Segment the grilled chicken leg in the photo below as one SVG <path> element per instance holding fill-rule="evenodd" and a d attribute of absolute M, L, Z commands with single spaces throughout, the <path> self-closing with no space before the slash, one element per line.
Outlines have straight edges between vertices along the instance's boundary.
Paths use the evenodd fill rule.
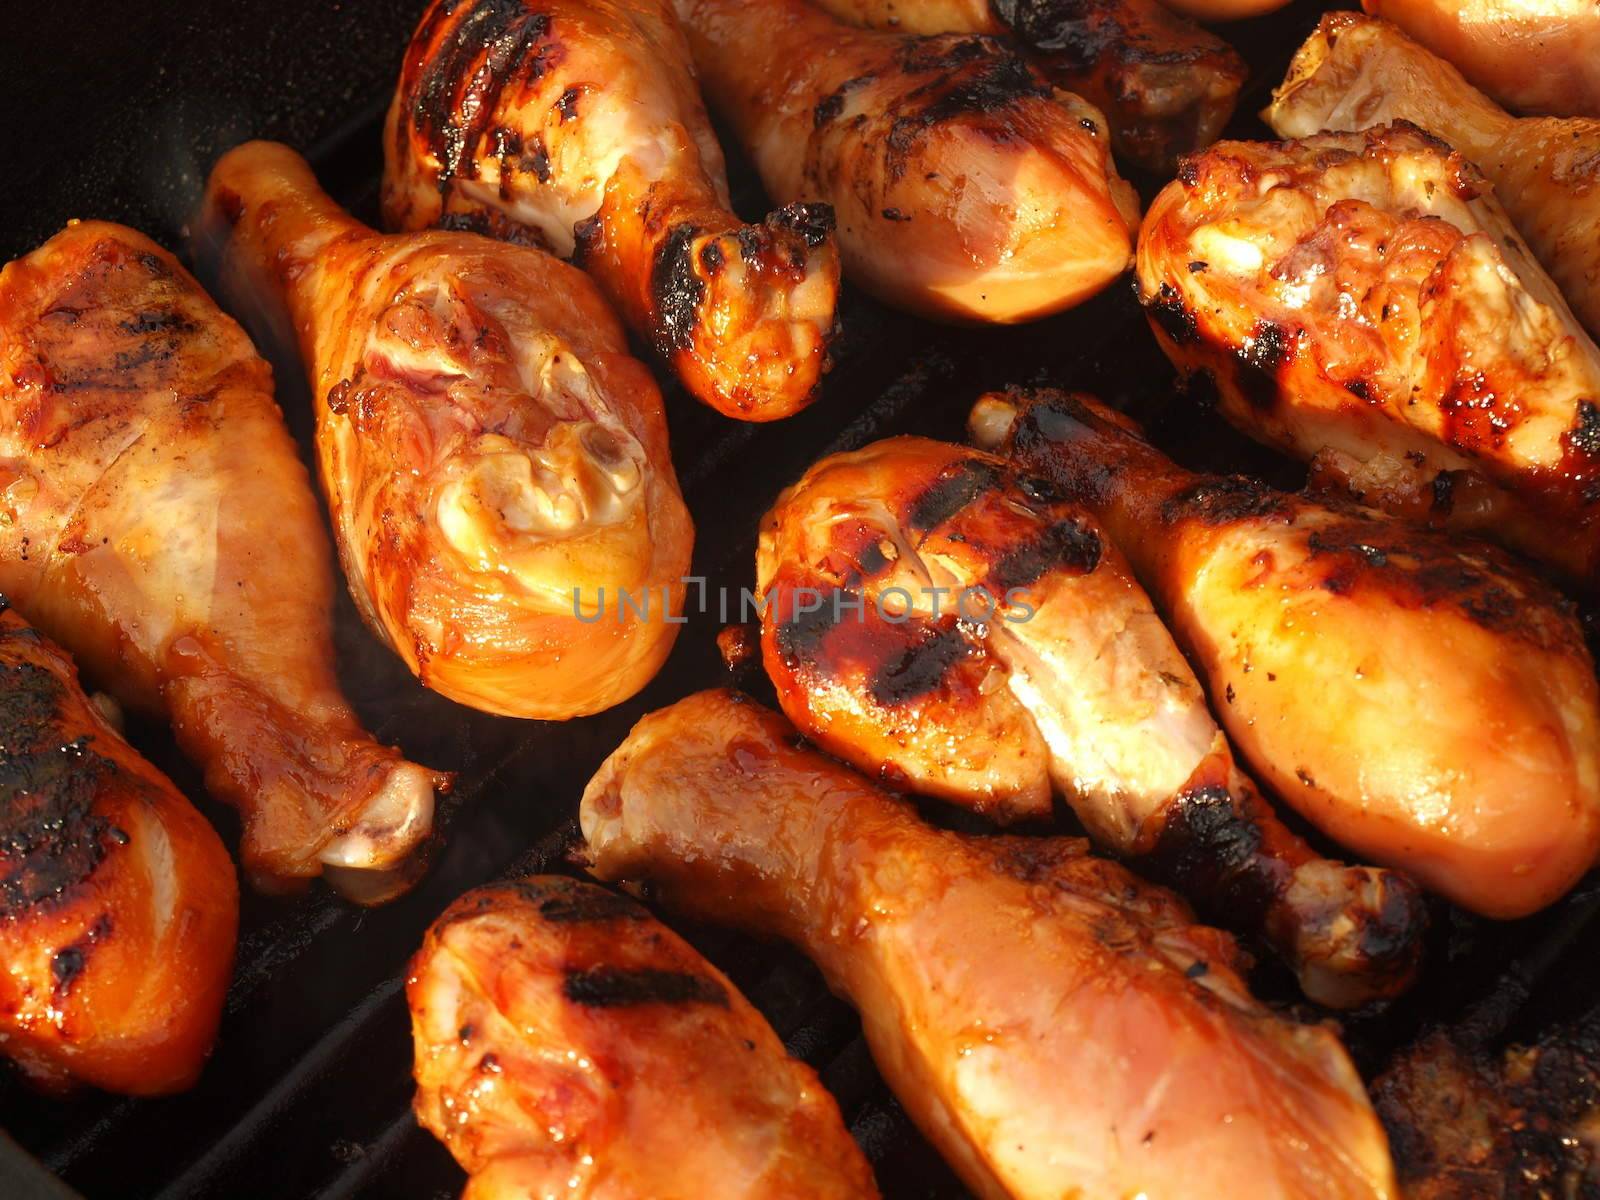
<path fill-rule="evenodd" d="M 1591 0 L 1362 0 L 1368 12 L 1394 22 L 1429 49 L 1457 66 L 1469 80 L 1504 104 L 1523 112 L 1600 117 L 1600 7 Z"/>
<path fill-rule="evenodd" d="M 1560 897 L 1600 853 L 1600 688 L 1571 605 L 1504 554 L 1482 543 L 1447 538 L 1356 506 L 1278 493 L 1244 478 L 1196 475 L 1182 470 L 1089 399 L 1042 392 L 1036 398 L 988 396 L 973 412 L 979 444 L 1008 446 L 1015 465 L 1086 503 L 1126 552 L 1204 677 L 1235 742 L 1255 772 L 1313 823 L 1363 855 L 1403 867 L 1458 904 L 1493 917 L 1525 916 Z"/>
<path fill-rule="evenodd" d="M 788 1057 L 775 1033 L 725 976 L 635 902 L 590 884 L 559 877 L 538 877 L 469 891 L 435 921 L 413 963 L 407 985 L 415 1041 L 418 1120 L 445 1143 L 472 1179 L 463 1200 L 522 1200 L 556 1194 L 576 1200 L 740 1200 L 868 1200 L 878 1195 L 870 1169 L 842 1122 L 837 1106 L 808 1067 Z"/>
<path fill-rule="evenodd" d="M 800 0 L 675 0 L 706 93 L 750 153 L 769 193 L 780 201 L 826 201 L 834 208 L 845 269 L 854 281 L 890 303 L 930 317 L 1007 323 L 1047 315 L 1097 293 L 1127 268 L 1138 200 L 1111 163 L 1105 118 L 1090 105 L 1053 87 L 1001 41 L 977 36 L 918 37 L 850 28 Z"/>
<path fill-rule="evenodd" d="M 0 601 L 0 999 L 0 1048 L 33 1080 L 53 1090 L 75 1080 L 118 1091 L 148 1096 L 180 1090 L 194 1083 L 214 1039 L 230 972 L 237 924 L 237 887 L 232 863 L 214 831 L 167 779 L 123 741 L 80 689 L 72 663 Z"/>
<path fill-rule="evenodd" d="M 1181 370 L 1214 375 L 1224 416 L 1254 437 L 1309 460 L 1320 477 L 1390 511 L 1490 536 L 1550 562 L 1589 586 L 1600 584 L 1600 351 L 1583 331 L 1548 276 L 1539 268 L 1476 168 L 1445 146 L 1404 122 L 1356 133 L 1324 134 L 1289 143 L 1222 143 L 1186 161 L 1182 174 L 1154 202 L 1140 236 L 1137 281 L 1160 342 Z"/>
<path fill-rule="evenodd" d="M 834 322 L 839 270 L 830 212 L 823 206 L 792 203 L 760 224 L 746 225 L 730 211 L 723 159 L 694 82 L 686 44 L 667 0 L 434 0 L 415 33 L 385 130 L 384 218 L 393 229 L 464 223 L 519 240 L 531 238 L 584 267 L 637 333 L 670 363 L 693 394 L 728 415 L 749 420 L 773 420 L 801 409 L 816 395 Z"/>
<path fill-rule="evenodd" d="M 780 498 L 763 523 L 757 567 L 764 607 L 762 652 L 785 712 L 813 741 L 862 769 L 1003 818 L 1048 815 L 1052 787 L 1066 798 L 1095 839 L 1192 896 L 1217 921 L 1263 933 L 1297 972 L 1308 995 L 1332 1006 L 1352 1006 L 1401 991 L 1413 978 L 1426 922 L 1420 896 L 1408 880 L 1391 872 L 1329 863 L 1283 826 L 1235 762 L 1199 684 L 1122 557 L 1087 512 L 1015 477 L 1001 460 L 974 451 L 920 438 L 896 438 L 822 460 Z"/>
<path fill-rule="evenodd" d="M 1187 1200 L 1200 1196 L 1318 1200 L 1395 1195 L 1385 1140 L 1343 1050 L 1329 1030 L 1279 1020 L 1250 997 L 1237 973 L 1237 953 L 1228 935 L 1196 925 L 1179 899 L 1087 854 L 1081 840 L 965 836 L 928 827 L 906 806 L 814 751 L 798 748 L 789 723 L 732 693 L 707 691 L 643 719 L 590 783 L 580 814 L 596 873 L 606 879 L 649 880 L 672 909 L 792 940 L 816 961 L 834 989 L 858 1007 L 875 1060 L 902 1102 L 975 1193 L 990 1200 L 1126 1200 Z"/>
<path fill-rule="evenodd" d="M 1227 43 L 1152 0 L 812 0 L 819 7 L 852 24 L 919 35 L 955 34 L 1016 35 L 1030 59 L 1057 87 L 1080 96 L 1106 115 L 1116 155 L 1145 169 L 1170 173 L 1178 156 L 1211 144 L 1231 116 L 1248 71 L 1242 59 Z"/>
<path fill-rule="evenodd" d="M 1445 140 L 1483 170 L 1509 216 L 1591 333 L 1600 337 L 1600 118 L 1513 118 L 1469 84 L 1454 67 L 1438 58 L 1388 22 L 1352 12 L 1328 13 L 1297 53 L 1264 118 L 1281 137 L 1304 137 L 1322 130 L 1354 130 L 1403 118 Z"/>
<path fill-rule="evenodd" d="M 558 719 L 600 711 L 632 695 L 654 675 L 673 642 L 693 534 L 671 464 L 659 393 L 587 276 L 542 252 L 452 231 L 382 237 L 356 222 L 319 189 L 305 161 L 283 146 L 252 142 L 225 155 L 213 170 L 207 194 L 207 224 L 220 241 L 229 287 L 244 305 L 263 295 L 281 300 L 293 320 L 317 405 L 316 437 L 322 480 L 350 587 L 365 618 L 427 685 L 462 703 L 505 715 Z"/>
<path fill-rule="evenodd" d="M 181 748 L 204 769 L 207 789 L 242 812 L 242 864 L 260 886 L 279 889 L 323 872 L 345 894 L 363 901 L 383 900 L 409 884 L 432 825 L 435 776 L 374 741 L 360 726 L 334 680 L 331 635 L 332 582 L 327 543 L 303 469 L 272 397 L 270 372 L 234 321 L 223 315 L 172 256 L 132 229 L 90 221 L 73 225 L 0 274 L 0 589 L 39 627 L 71 650 L 93 680 L 130 706 L 168 715 Z"/>

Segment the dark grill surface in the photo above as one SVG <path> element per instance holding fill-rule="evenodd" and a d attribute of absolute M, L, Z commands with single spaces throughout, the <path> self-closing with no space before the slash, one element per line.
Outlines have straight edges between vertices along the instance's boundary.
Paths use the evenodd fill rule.
<path fill-rule="evenodd" d="M 444 814 L 447 842 L 432 871 L 411 896 L 375 912 L 353 909 L 319 890 L 285 902 L 246 896 L 237 968 L 216 1053 L 196 1090 L 168 1100 L 131 1101 L 94 1093 L 43 1100 L 7 1075 L 0 1079 L 0 1125 L 50 1171 L 87 1197 L 428 1197 L 457 1195 L 464 1176 L 411 1118 L 410 1037 L 402 990 L 405 965 L 430 920 L 465 889 L 507 874 L 572 867 L 575 807 L 584 782 L 642 713 L 727 678 L 714 645 L 717 611 L 693 615 L 665 669 L 641 697 L 603 716 L 557 726 L 490 719 L 426 693 L 360 624 L 346 598 L 339 612 L 338 650 L 346 688 L 379 737 L 398 742 L 413 760 L 460 772 Z M 130 220 L 177 248 L 183 214 L 213 153 L 252 133 L 285 136 L 309 150 L 326 186 L 367 220 L 375 220 L 381 113 L 418 0 L 289 7 L 261 1 L 223 6 L 183 0 L 118 28 L 97 5 L 67 3 L 30 13 L 31 29 L 0 30 L 0 97 L 21 143 L 0 206 L 0 258 L 25 252 L 72 215 Z M 1147 419 L 1156 438 L 1185 463 L 1254 470 L 1293 486 L 1296 469 L 1226 431 L 1198 397 L 1175 396 L 1171 375 L 1124 283 L 1080 309 L 1029 328 L 978 331 L 932 327 L 848 294 L 823 400 L 779 426 L 738 425 L 668 389 L 675 461 L 698 528 L 695 568 L 711 590 L 751 586 L 756 523 L 779 489 L 821 455 L 905 431 L 959 439 L 966 410 L 983 388 L 1040 382 L 1095 391 Z M 1428 1024 L 1461 1022 L 1523 1039 L 1595 1005 L 1598 883 L 1593 877 L 1563 903 L 1527 922 L 1497 926 L 1438 909 L 1426 978 L 1416 993 L 1386 1012 L 1346 1020 L 1346 1032 L 1363 1071 L 1373 1072 Z M 818 1068 L 893 1199 L 965 1195 L 877 1078 L 851 1011 L 827 994 L 815 970 L 794 952 L 707 929 L 684 931 L 745 990 L 796 1053 Z M 1234 134 L 1265 136 L 1254 114 L 1321 7 L 1301 0 L 1283 12 L 1225 29 L 1256 71 Z M 57 1195 L 22 1153 L 0 1141 L 0 1197 Z M 280 403 L 304 443 L 311 405 L 295 362 L 266 345 L 278 371 Z M 202 789 L 158 726 L 130 733 L 194 797 Z M 748 218 L 766 211 L 748 168 L 734 161 L 736 201 Z M 1264 995 L 1288 998 L 1284 977 L 1263 965 L 1256 980 Z M 231 812 L 205 807 L 231 839 L 238 833 Z M 759 677 L 740 681 L 770 699 Z M 1140 180 L 1147 201 L 1161 181 Z"/>

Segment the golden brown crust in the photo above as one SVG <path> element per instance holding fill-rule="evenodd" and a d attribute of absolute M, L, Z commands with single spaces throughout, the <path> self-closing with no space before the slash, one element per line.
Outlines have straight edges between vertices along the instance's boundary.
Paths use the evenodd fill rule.
<path fill-rule="evenodd" d="M 71 661 L 6 606 L 0 613 L 0 884 L 0 1023 L 6 1052 L 32 1080 L 55 1090 L 75 1081 L 139 1095 L 163 1094 L 191 1086 L 211 1048 L 232 963 L 237 921 L 237 890 L 233 865 L 214 831 L 167 779 L 122 740 L 83 693 Z"/>
<path fill-rule="evenodd" d="M 705 1195 L 756 1200 L 873 1200 L 878 1194 L 866 1161 L 846 1130 L 835 1103 L 809 1068 L 788 1056 L 771 1027 L 721 972 L 634 901 L 589 883 L 544 875 L 476 889 L 457 900 L 432 926 L 412 964 L 406 990 L 413 1020 L 418 1119 L 473 1177 L 467 1193 L 477 1200 L 523 1200 L 554 1187 L 577 1200 L 696 1200 Z"/>
<path fill-rule="evenodd" d="M 672 365 L 692 393 L 728 415 L 750 420 L 774 420 L 803 408 L 817 393 L 834 324 L 839 268 L 827 206 L 791 204 L 756 224 L 744 224 L 729 209 L 722 157 L 695 86 L 687 48 L 666 0 L 558 0 L 534 5 L 523 0 L 435 1 L 420 22 L 408 52 L 385 132 L 384 215 L 391 228 L 417 230 L 437 223 L 545 246 L 576 261 L 594 278 L 634 329 Z"/>
<path fill-rule="evenodd" d="M 1224 143 L 1186 161 L 1179 179 L 1160 194 L 1140 234 L 1139 292 L 1162 346 L 1184 372 L 1208 372 L 1217 382 L 1223 415 L 1253 436 L 1311 461 L 1318 474 L 1373 504 L 1420 519 L 1482 533 L 1546 560 L 1591 586 L 1600 573 L 1600 355 L 1514 230 L 1479 171 L 1436 139 L 1403 122 L 1356 133 L 1324 134 L 1289 143 Z"/>
<path fill-rule="evenodd" d="M 306 164 L 286 148 L 256 142 L 229 153 L 213 171 L 207 207 L 237 289 L 274 298 L 293 315 L 316 402 L 318 461 L 352 595 L 370 624 L 429 686 L 465 704 L 507 715 L 556 719 L 599 711 L 637 692 L 658 670 L 675 636 L 693 532 L 670 461 L 660 394 L 589 278 L 543 252 L 453 231 L 381 236 L 354 221 L 319 190 Z"/>

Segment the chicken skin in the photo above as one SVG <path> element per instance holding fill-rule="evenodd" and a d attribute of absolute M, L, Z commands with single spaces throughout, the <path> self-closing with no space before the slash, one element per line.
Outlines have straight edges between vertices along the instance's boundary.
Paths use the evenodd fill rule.
<path fill-rule="evenodd" d="M 851 24 L 921 35 L 956 34 L 1015 35 L 1031 61 L 1055 86 L 1079 96 L 1105 114 L 1117 157 L 1148 170 L 1171 173 L 1177 157 L 1213 142 L 1232 114 L 1248 70 L 1239 55 L 1225 42 L 1153 0 L 814 0 L 818 7 Z"/>
<path fill-rule="evenodd" d="M 182 1090 L 195 1082 L 215 1036 L 233 958 L 238 898 L 233 866 L 215 832 L 174 786 L 116 733 L 81 689 L 71 661 L 0 600 L 0 1001 L 0 1049 L 36 1083 L 55 1091 L 75 1081 L 142 1096 Z"/>
<path fill-rule="evenodd" d="M 793 726 L 736 694 L 700 693 L 643 719 L 588 786 L 580 812 L 595 871 L 601 878 L 649 881 L 671 909 L 791 940 L 817 962 L 833 989 L 859 1009 L 871 1053 L 904 1106 L 972 1190 L 986 1200 L 1190 1200 L 1198 1196 L 1322 1200 L 1395 1195 L 1385 1139 L 1345 1053 L 1330 1030 L 1280 1019 L 1252 999 L 1238 975 L 1239 957 L 1229 935 L 1198 925 L 1178 898 L 1088 854 L 1079 838 L 970 837 L 924 825 L 907 805 L 796 741 Z"/>
<path fill-rule="evenodd" d="M 557 1194 L 577 1200 L 740 1200 L 874 1200 L 878 1195 L 870 1168 L 843 1124 L 836 1104 L 807 1066 L 789 1057 L 774 1031 L 724 975 L 634 901 L 589 883 L 549 875 L 480 888 L 461 897 L 431 926 L 406 982 L 414 1033 L 418 1121 L 444 1143 L 472 1178 L 462 1200 L 523 1200 Z"/>
<path fill-rule="evenodd" d="M 1493 546 L 1432 533 L 1366 508 L 1275 492 L 1249 479 L 1184 472 L 1134 433 L 1113 412 L 1086 398 L 1048 393 L 985 397 L 974 411 L 973 428 L 979 444 L 1007 446 L 1015 465 L 1084 502 L 1123 548 L 1205 680 L 1234 742 L 1257 775 L 1319 828 L 1364 856 L 1404 868 L 1456 903 L 1493 918 L 1522 917 L 1558 899 L 1593 864 L 1600 849 L 1600 688 L 1572 605 Z"/>
<path fill-rule="evenodd" d="M 817 744 L 867 772 L 1005 819 L 1049 815 L 1052 789 L 1063 795 L 1098 842 L 1193 896 L 1213 919 L 1264 934 L 1297 973 L 1308 995 L 1331 1006 L 1354 1006 L 1404 989 L 1420 957 L 1426 917 L 1415 885 L 1393 872 L 1329 863 L 1283 826 L 1233 758 L 1199 683 L 1122 558 L 1086 511 L 1046 493 L 987 454 L 920 438 L 897 438 L 822 460 L 781 497 L 763 523 L 757 566 L 763 609 L 762 654 L 786 714 Z"/>
<path fill-rule="evenodd" d="M 1138 215 L 1136 194 L 1114 171 L 1104 116 L 1080 98 L 1054 88 L 1005 43 L 981 36 L 922 37 L 850 28 L 800 0 L 675 0 L 706 94 L 748 151 L 769 193 L 779 202 L 826 202 L 833 207 L 844 268 L 852 280 L 889 304 L 938 319 L 1005 323 L 1049 315 L 1098 292 L 1127 269 Z"/>
<path fill-rule="evenodd" d="M 1322 130 L 1354 130 L 1403 118 L 1447 142 L 1482 169 L 1512 221 L 1592 335 L 1600 336 L 1600 118 L 1513 118 L 1465 81 L 1457 70 L 1416 43 L 1391 23 L 1352 12 L 1328 13 L 1297 54 L 1264 117 L 1281 137 L 1305 137 Z"/>
<path fill-rule="evenodd" d="M 835 320 L 839 268 L 830 212 L 823 205 L 791 204 L 758 224 L 745 224 L 730 211 L 723 157 L 697 91 L 684 38 L 666 0 L 435 0 L 422 19 L 407 55 L 385 134 L 384 216 L 391 228 L 413 230 L 443 223 L 536 242 L 582 265 L 628 322 L 675 370 L 691 393 L 731 417 L 773 420 L 803 408 L 817 393 Z"/>
<path fill-rule="evenodd" d="M 71 651 L 92 680 L 131 707 L 168 717 L 181 750 L 204 770 L 207 790 L 241 811 L 243 866 L 258 886 L 277 891 L 321 874 L 349 897 L 370 902 L 394 896 L 414 879 L 433 824 L 434 789 L 444 778 L 406 761 L 365 732 L 337 687 L 331 631 L 333 587 L 327 541 L 305 473 L 272 395 L 271 371 L 246 338 L 171 255 L 132 229 L 96 222 L 75 223 L 0 275 L 0 589 L 42 630 Z"/>
<path fill-rule="evenodd" d="M 1422 44 L 1460 69 L 1472 83 L 1512 109 L 1533 114 L 1600 117 L 1600 7 L 1591 0 L 1362 0 L 1367 12 L 1394 22 Z"/>
<path fill-rule="evenodd" d="M 588 277 L 545 253 L 455 231 L 381 236 L 355 221 L 319 189 L 305 161 L 283 146 L 253 142 L 229 152 L 214 168 L 207 193 L 207 222 L 220 247 L 228 287 L 243 305 L 264 295 L 282 301 L 297 334 L 315 398 L 317 456 L 341 557 L 356 603 L 368 621 L 426 685 L 463 704 L 502 715 L 558 719 L 598 712 L 632 695 L 655 674 L 673 642 L 693 531 L 671 465 L 659 392 Z"/>
<path fill-rule="evenodd" d="M 1600 353 L 1517 235 L 1482 175 L 1456 152 L 1402 121 L 1356 133 L 1323 134 L 1290 143 L 1221 143 L 1193 159 L 1153 204 L 1140 236 L 1137 283 L 1159 341 L 1181 371 L 1211 374 L 1224 416 L 1251 436 L 1310 461 L 1320 481 L 1345 487 L 1357 498 L 1412 518 L 1483 534 L 1549 562 L 1586 586 L 1600 585 Z"/>

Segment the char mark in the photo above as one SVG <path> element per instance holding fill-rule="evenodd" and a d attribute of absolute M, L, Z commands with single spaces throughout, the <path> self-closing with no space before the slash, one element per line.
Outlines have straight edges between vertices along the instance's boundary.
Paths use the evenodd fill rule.
<path fill-rule="evenodd" d="M 118 326 L 120 330 L 131 335 L 145 335 L 155 333 L 163 333 L 172 335 L 191 333 L 197 330 L 196 324 L 181 313 L 172 309 L 152 309 L 138 312 L 132 317 L 120 322 Z"/>
<path fill-rule="evenodd" d="M 684 222 L 673 227 L 657 247 L 652 267 L 651 294 L 656 311 L 655 338 L 657 352 L 666 355 L 692 347 L 700 309 L 705 297 L 705 285 L 694 269 L 692 246 L 700 231 L 692 223 Z"/>
<path fill-rule="evenodd" d="M 974 649 L 953 621 L 939 625 L 925 624 L 915 632 L 914 638 L 892 662 L 883 663 L 874 671 L 870 684 L 870 692 L 875 703 L 885 708 L 901 705 L 938 690 L 951 667 L 974 653 Z"/>
<path fill-rule="evenodd" d="M 767 219 L 767 223 L 777 228 L 788 230 L 800 236 L 807 246 L 814 248 L 823 244 L 834 231 L 836 223 L 834 210 L 830 204 L 819 202 L 793 202 L 772 213 Z"/>
<path fill-rule="evenodd" d="M 520 894 L 536 906 L 542 918 L 554 924 L 580 924 L 603 923 L 619 920 L 645 920 L 648 915 L 642 907 L 630 898 L 594 885 L 563 878 L 519 882 L 513 885 Z"/>
<path fill-rule="evenodd" d="M 900 54 L 900 67 L 908 73 L 933 75 L 929 83 L 917 87 L 890 108 L 892 118 L 884 144 L 885 163 L 891 180 L 904 173 L 906 159 L 929 129 L 968 117 L 997 117 L 1029 99 L 1047 99 L 1053 94 L 1049 85 L 1018 55 L 993 38 L 971 37 L 953 41 L 948 37 L 910 39 Z"/>
<path fill-rule="evenodd" d="M 1199 340 L 1198 322 L 1195 312 L 1186 304 L 1177 288 L 1164 281 L 1159 286 L 1155 297 L 1147 302 L 1146 307 L 1150 317 L 1173 342 L 1180 347 L 1193 344 Z"/>
<path fill-rule="evenodd" d="M 949 520 L 985 492 L 997 486 L 1003 474 L 997 465 L 978 459 L 965 459 L 943 469 L 935 481 L 912 502 L 906 515 L 908 527 L 921 532 L 929 531 Z"/>
<path fill-rule="evenodd" d="M 717 981 L 701 975 L 653 968 L 627 968 L 603 966 L 568 970 L 563 983 L 563 995 L 574 1003 L 592 1008 L 630 1007 L 653 1004 L 675 1005 L 710 1004 L 726 1008 L 730 1004 L 727 992 Z"/>
<path fill-rule="evenodd" d="M 0 916 L 14 917 L 69 893 L 89 878 L 104 860 L 109 844 L 124 837 L 93 810 L 102 781 L 116 771 L 112 763 L 88 749 L 86 738 L 66 745 L 29 749 L 12 749 L 0 757 Z"/>
<path fill-rule="evenodd" d="M 1026 587 L 1052 570 L 1064 569 L 1076 574 L 1087 574 L 1096 570 L 1103 553 L 1103 543 L 1097 531 L 1074 517 L 1048 526 L 1035 537 L 1007 551 L 993 566 L 989 579 L 992 591 L 1003 593 Z"/>
<path fill-rule="evenodd" d="M 553 64 L 560 48 L 548 38 L 552 21 L 546 14 L 531 11 L 525 0 L 473 0 L 463 10 L 447 3 L 435 7 L 433 20 L 451 23 L 431 51 L 411 90 L 410 111 L 413 125 L 426 139 L 439 165 L 438 190 L 446 193 L 455 177 L 475 177 L 474 153 L 496 115 L 502 91 L 516 81 L 537 82 Z M 419 31 L 416 42 L 427 46 L 432 40 L 432 28 Z"/>
<path fill-rule="evenodd" d="M 1600 406 L 1590 400 L 1580 400 L 1577 406 L 1578 414 L 1574 426 L 1565 436 L 1569 447 L 1573 452 L 1586 458 L 1600 462 Z"/>
<path fill-rule="evenodd" d="M 815 607 L 807 607 L 805 611 L 799 611 L 779 625 L 776 634 L 776 647 L 786 666 L 792 671 L 818 663 L 822 656 L 825 642 L 847 609 L 854 612 L 861 612 L 866 601 L 859 593 L 843 591 L 837 594 L 836 603 L 828 603 L 826 597 Z"/>
<path fill-rule="evenodd" d="M 1162 506 L 1162 520 L 1169 525 L 1193 518 L 1208 525 L 1224 526 L 1238 521 L 1277 516 L 1288 512 L 1286 498 L 1257 480 L 1242 476 L 1209 477 L 1173 495 Z"/>
<path fill-rule="evenodd" d="M 1257 320 L 1248 338 L 1238 349 L 1236 354 L 1239 364 L 1238 385 L 1246 400 L 1257 409 L 1271 408 L 1279 396 L 1278 371 L 1294 358 L 1296 347 L 1296 335 L 1293 330 L 1279 323 L 1267 320 Z"/>

